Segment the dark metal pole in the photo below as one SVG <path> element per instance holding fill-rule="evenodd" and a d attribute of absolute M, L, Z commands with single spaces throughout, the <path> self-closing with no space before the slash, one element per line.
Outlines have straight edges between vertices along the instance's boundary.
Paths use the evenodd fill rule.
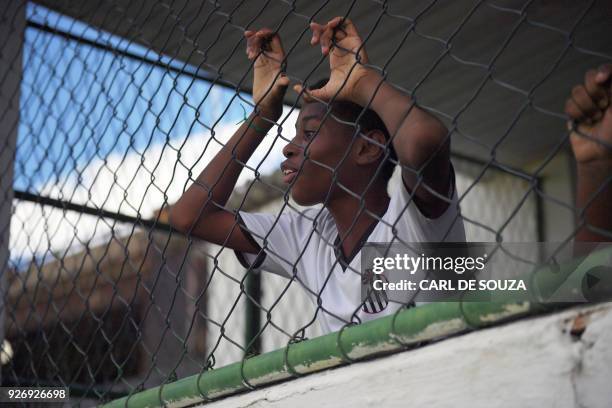
<path fill-rule="evenodd" d="M 261 275 L 259 271 L 255 270 L 249 270 L 244 281 L 244 285 L 247 296 L 245 312 L 245 343 L 247 348 L 245 351 L 245 356 L 257 354 L 261 353 L 261 336 L 258 334 L 261 329 L 260 300 L 261 302 Z"/>

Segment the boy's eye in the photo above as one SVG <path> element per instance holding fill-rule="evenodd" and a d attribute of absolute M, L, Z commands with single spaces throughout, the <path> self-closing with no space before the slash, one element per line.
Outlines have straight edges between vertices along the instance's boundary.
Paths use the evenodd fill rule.
<path fill-rule="evenodd" d="M 316 134 L 317 133 L 316 130 L 304 130 L 303 133 L 305 138 L 309 140 L 313 138 Z"/>

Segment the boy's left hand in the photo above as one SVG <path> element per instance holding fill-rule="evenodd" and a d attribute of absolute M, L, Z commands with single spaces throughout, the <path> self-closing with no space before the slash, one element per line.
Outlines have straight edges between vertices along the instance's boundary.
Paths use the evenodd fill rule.
<path fill-rule="evenodd" d="M 337 100 L 345 100 L 358 103 L 361 95 L 358 94 L 358 83 L 374 72 L 364 66 L 368 61 L 362 40 L 352 22 L 348 19 L 341 17 L 336 17 L 324 25 L 312 22 L 310 26 L 312 33 L 311 45 L 320 44 L 323 55 L 329 55 L 330 67 L 330 77 L 328 82 L 323 88 L 304 91 L 304 98 L 308 101 L 317 100 L 330 101 L 335 95 Z M 294 86 L 295 92 L 302 92 L 303 88 L 300 84 Z"/>

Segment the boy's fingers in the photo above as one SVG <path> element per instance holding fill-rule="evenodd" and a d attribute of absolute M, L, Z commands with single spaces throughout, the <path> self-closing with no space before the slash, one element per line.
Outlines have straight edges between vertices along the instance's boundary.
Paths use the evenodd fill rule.
<path fill-rule="evenodd" d="M 609 81 L 612 75 L 612 64 L 605 64 L 601 66 L 600 66 L 596 75 L 595 79 L 598 84 L 603 84 Z"/>
<path fill-rule="evenodd" d="M 267 28 L 261 28 L 255 35 L 256 37 L 259 41 L 259 47 L 263 50 L 270 50 L 271 48 L 271 43 L 275 34 L 274 33 L 271 29 Z"/>
<path fill-rule="evenodd" d="M 313 35 L 311 39 L 311 45 L 321 44 L 322 54 L 327 55 L 332 48 L 334 39 L 338 40 L 342 40 L 348 35 L 357 35 L 355 27 L 349 20 L 340 16 L 334 18 L 324 25 L 313 22 L 310 25 Z"/>
<path fill-rule="evenodd" d="M 331 20 L 326 24 L 325 31 L 325 35 L 328 39 L 327 50 L 331 49 L 334 40 L 340 41 L 346 37 L 346 35 L 342 29 L 343 17 L 336 17 Z"/>
<path fill-rule="evenodd" d="M 263 50 L 268 50 L 277 53 L 284 54 L 282 43 L 280 36 L 269 28 L 263 28 L 257 31 L 247 30 L 244 34 L 247 40 L 247 54 L 250 60 L 254 58 Z"/>
<path fill-rule="evenodd" d="M 247 47 L 250 48 L 258 48 L 258 47 L 261 43 L 261 37 L 258 35 L 259 31 L 245 31 L 245 36 L 247 40 Z"/>
<path fill-rule="evenodd" d="M 349 35 L 346 30 L 344 22 L 349 20 L 346 20 L 342 17 L 337 17 L 328 22 L 328 27 L 332 29 L 333 34 L 333 38 L 338 41 L 341 41 Z"/>
<path fill-rule="evenodd" d="M 273 88 L 279 87 L 283 89 L 288 87 L 290 83 L 290 79 L 283 73 L 281 73 L 274 81 L 272 85 Z"/>
<path fill-rule="evenodd" d="M 261 49 L 261 45 L 262 41 L 258 38 L 254 36 L 253 36 L 247 40 L 247 55 L 249 59 L 253 59 L 256 58 L 259 53 Z"/>
<path fill-rule="evenodd" d="M 320 24 L 313 22 L 310 25 L 311 30 L 313 34 L 311 40 L 311 45 L 315 45 L 318 44 L 320 39 L 321 33 L 323 31 L 323 27 Z"/>
<path fill-rule="evenodd" d="M 609 99 L 607 93 L 605 89 L 596 79 L 599 71 L 595 70 L 589 70 L 585 75 L 585 84 L 586 90 L 591 97 L 600 109 L 606 109 L 609 103 Z"/>
<path fill-rule="evenodd" d="M 343 18 L 341 21 L 342 23 L 342 27 L 345 33 L 349 36 L 359 36 L 359 35 L 355 26 L 351 20 L 347 18 Z"/>
<path fill-rule="evenodd" d="M 568 99 L 566 102 L 565 107 L 565 112 L 570 118 L 571 119 L 576 121 L 581 120 L 584 116 L 582 111 L 581 110 L 572 99 Z"/>
<path fill-rule="evenodd" d="M 327 55 L 332 47 L 332 43 L 334 34 L 333 28 L 328 25 L 325 29 L 320 38 L 320 41 L 323 55 Z"/>
<path fill-rule="evenodd" d="M 277 84 L 283 88 L 288 87 L 289 83 L 290 85 L 290 80 L 285 74 L 281 74 L 278 78 L 277 80 Z"/>
<path fill-rule="evenodd" d="M 261 38 L 265 38 L 273 34 L 273 32 L 271 29 L 264 27 L 256 32 L 256 35 Z"/>
<path fill-rule="evenodd" d="M 572 89 L 571 98 L 579 109 L 581 110 L 585 117 L 590 117 L 600 110 L 589 94 L 584 86 L 578 85 Z"/>
<path fill-rule="evenodd" d="M 297 84 L 293 86 L 294 91 L 299 94 L 301 94 L 302 97 L 304 101 L 309 103 L 314 101 L 314 100 L 311 96 L 308 90 L 306 90 L 301 84 Z"/>
<path fill-rule="evenodd" d="M 294 91 L 297 93 L 302 93 L 305 98 L 307 95 L 307 93 L 305 89 L 302 84 L 295 84 L 293 87 Z"/>
<path fill-rule="evenodd" d="M 327 23 L 327 26 L 332 28 L 333 29 L 337 28 L 342 22 L 343 21 L 343 17 L 335 17 Z"/>
<path fill-rule="evenodd" d="M 295 84 L 293 87 L 293 89 L 296 93 L 301 94 L 304 100 L 307 101 L 307 94 L 304 90 L 304 87 L 300 84 Z"/>
<path fill-rule="evenodd" d="M 254 56 L 254 50 L 256 49 L 255 42 L 252 36 L 247 38 L 247 42 L 246 53 L 249 59 L 252 59 Z"/>
<path fill-rule="evenodd" d="M 278 34 L 279 33 L 275 33 L 270 36 L 270 46 L 272 51 L 285 54 L 284 53 L 284 52 L 282 44 L 280 37 Z"/>

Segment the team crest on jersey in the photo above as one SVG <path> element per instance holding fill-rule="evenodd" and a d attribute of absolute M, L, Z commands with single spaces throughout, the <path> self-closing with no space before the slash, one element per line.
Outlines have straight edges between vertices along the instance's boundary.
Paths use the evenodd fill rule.
<path fill-rule="evenodd" d="M 363 301 L 362 309 L 365 313 L 372 314 L 376 314 L 381 312 L 386 309 L 389 303 L 388 295 L 385 290 L 378 290 L 374 289 L 372 283 L 373 283 L 374 275 L 372 269 L 366 269 L 362 276 L 362 287 Z M 388 283 L 387 279 L 384 274 L 377 275 L 377 279 L 383 280 L 383 281 Z"/>

